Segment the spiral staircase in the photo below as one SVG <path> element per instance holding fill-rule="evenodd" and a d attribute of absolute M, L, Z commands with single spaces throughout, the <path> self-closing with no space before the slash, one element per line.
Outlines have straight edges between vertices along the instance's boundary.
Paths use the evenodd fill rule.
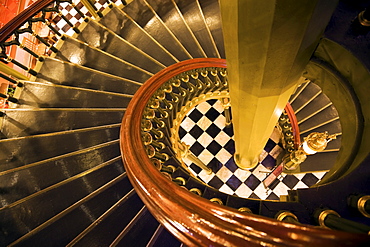
<path fill-rule="evenodd" d="M 38 61 L 34 68 L 22 68 L 29 72 L 27 79 L 9 73 L 3 77 L 17 86 L 15 96 L 6 96 L 10 102 L 10 108 L 2 110 L 0 150 L 0 198 L 1 246 L 184 246 L 183 242 L 187 245 L 232 245 L 232 242 L 222 242 L 216 232 L 207 237 L 205 242 L 184 241 L 184 236 L 175 230 L 176 223 L 163 223 L 164 217 L 155 215 L 150 204 L 136 188 L 141 183 L 131 180 L 136 176 L 128 174 L 120 154 L 127 151 L 120 146 L 120 131 L 122 119 L 131 100 L 144 83 L 157 74 L 182 62 L 189 64 L 203 58 L 215 58 L 218 62 L 225 58 L 218 0 L 186 1 L 135 0 L 127 4 L 118 6 L 110 2 L 104 10 L 98 10 L 95 18 L 85 16 L 83 23 L 74 29 L 76 33 L 71 36 L 59 34 L 57 44 L 47 44 L 51 51 L 51 56 L 32 54 Z M 266 220 L 282 210 L 293 210 L 303 224 L 315 224 L 312 218 L 315 209 L 323 206 L 336 210 L 342 217 L 369 225 L 368 219 L 348 209 L 344 197 L 352 193 L 369 194 L 366 183 L 369 172 L 367 153 L 359 142 L 366 125 L 360 122 L 361 111 L 367 111 L 360 96 L 353 96 L 355 90 L 351 89 L 348 98 L 352 107 L 345 110 L 329 89 L 323 93 L 322 71 L 315 68 L 327 65 L 332 75 L 341 72 L 340 67 L 322 52 L 332 45 L 330 39 L 335 25 L 330 25 L 326 39 L 320 45 L 304 75 L 313 82 L 300 85 L 291 99 L 291 104 L 296 114 L 302 138 L 312 132 L 325 130 L 339 134 L 351 129 L 351 119 L 340 121 L 339 117 L 341 113 L 355 109 L 358 122 L 352 137 L 339 138 L 331 143 L 326 152 L 310 157 L 302 168 L 306 172 L 315 164 L 324 164 L 326 170 L 332 169 L 318 187 L 300 191 L 291 191 L 289 202 L 278 202 L 250 200 L 224 194 L 205 185 L 188 174 L 173 157 L 170 162 L 177 164 L 174 170 L 161 170 L 172 178 L 181 177 L 186 178 L 185 182 L 174 179 L 174 182 L 190 190 L 196 188 L 201 191 L 202 198 L 196 200 L 220 198 L 224 205 L 237 210 L 246 206 L 259 217 L 250 219 L 241 231 L 246 237 L 229 233 L 230 236 L 257 246 L 261 244 L 279 245 L 336 244 L 350 245 L 370 243 L 365 234 L 338 232 L 332 230 L 312 228 Z M 49 6 L 60 2 L 40 1 L 24 15 L 38 22 L 34 14 L 41 10 L 56 11 Z M 314 236 L 294 240 L 294 235 L 302 232 Z M 2 29 L 2 43 L 11 35 L 6 29 Z M 286 234 L 274 227 L 285 227 L 291 230 L 293 235 Z M 214 215 L 223 211 L 224 206 L 215 205 Z M 279 234 L 287 235 L 291 241 L 278 239 Z M 181 217 L 182 211 L 171 210 L 175 217 Z M 206 225 L 205 221 L 194 219 L 195 225 Z M 369 41 L 368 34 L 361 42 L 363 48 Z M 340 3 L 338 13 L 346 9 L 345 3 Z M 359 150 L 362 156 L 356 158 L 353 150 Z M 365 68 L 363 72 L 370 68 L 368 61 L 363 62 Z M 340 154 L 344 142 L 349 147 Z M 336 160 L 348 165 L 334 165 Z M 355 157 L 358 165 L 350 164 Z M 344 78 L 344 85 L 348 86 L 348 78 Z M 333 193 L 333 187 L 343 191 Z M 156 186 L 166 188 L 165 182 Z M 258 234 L 253 234 L 253 228 L 258 229 Z M 216 225 L 211 227 L 223 233 Z M 15 60 L 6 60 L 17 64 Z M 208 206 L 202 203 L 198 207 Z"/>

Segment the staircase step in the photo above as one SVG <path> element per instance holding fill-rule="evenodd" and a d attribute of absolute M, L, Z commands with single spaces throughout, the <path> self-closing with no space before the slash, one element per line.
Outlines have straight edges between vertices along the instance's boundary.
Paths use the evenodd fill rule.
<path fill-rule="evenodd" d="M 60 155 L 72 152 L 110 141 L 119 139 L 120 124 L 116 124 L 112 125 L 107 125 L 96 127 L 52 133 L 47 134 L 23 137 L 0 140 L 0 171 L 4 171 L 39 161 L 40 161 Z"/>
<path fill-rule="evenodd" d="M 316 99 L 312 101 L 296 114 L 296 117 L 298 121 L 298 123 L 300 123 L 310 118 L 316 118 L 316 115 L 326 108 L 331 107 L 331 108 L 333 112 L 337 112 L 335 108 L 333 107 L 331 102 L 329 98 L 325 95 L 324 94 L 320 94 Z"/>
<path fill-rule="evenodd" d="M 309 83 L 299 95 L 291 104 L 291 105 L 293 109 L 296 114 L 312 101 L 316 99 L 322 92 L 321 88 L 317 85 L 313 83 Z"/>
<path fill-rule="evenodd" d="M 304 162 L 300 164 L 300 172 L 306 172 L 306 173 L 310 172 L 330 170 L 335 162 L 338 155 L 338 152 L 323 152 L 321 153 L 316 153 L 315 155 L 307 156 L 307 158 Z"/>
<path fill-rule="evenodd" d="M 162 226 L 159 226 L 156 230 L 156 231 L 153 235 L 152 239 L 150 240 L 146 246 L 149 247 L 173 247 L 182 246 L 182 243 L 178 240 Z"/>
<path fill-rule="evenodd" d="M 101 246 L 110 246 L 110 245 L 122 231 L 144 206 L 142 202 L 136 193 L 132 191 L 125 197 L 120 200 L 113 206 L 104 214 L 90 225 L 85 231 L 68 245 L 66 246 L 71 246 L 75 244 L 78 246 L 92 246 L 96 245 Z"/>
<path fill-rule="evenodd" d="M 77 87 L 112 92 L 129 94 L 133 95 L 142 84 L 136 81 L 130 80 L 117 76 L 72 63 L 49 57 L 44 57 L 45 60 L 35 79 L 35 81 L 47 83 L 48 82 L 56 84 Z"/>
<path fill-rule="evenodd" d="M 62 131 L 72 130 L 90 127 L 120 123 L 123 117 L 126 108 L 109 109 L 93 108 L 23 108 L 19 108 L 17 109 L 3 109 L 4 116 L 3 117 L 1 129 L 1 134 L 6 138 L 12 138 L 33 135 L 43 134 Z"/>
<path fill-rule="evenodd" d="M 323 123 L 334 121 L 338 119 L 339 119 L 338 113 L 337 112 L 334 107 L 335 106 L 330 106 L 319 112 L 317 114 L 303 122 L 299 124 L 299 128 L 301 133 L 305 133 L 307 130 L 311 129 L 315 129 L 315 126 L 319 126 Z M 329 130 L 330 129 L 326 130 L 329 131 Z"/>
<path fill-rule="evenodd" d="M 0 207 L 3 207 L 14 202 L 62 181 L 90 169 L 116 157 L 120 156 L 119 144 L 118 140 L 91 147 L 68 154 L 55 157 L 44 161 L 28 164 L 24 166 L 9 170 L 0 173 L 0 188 L 5 191 L 17 190 L 17 193 L 2 193 L 0 196 Z M 18 178 L 16 184 L 14 184 L 14 178 Z M 84 162 L 89 159 L 91 160 L 88 162 Z M 31 178 L 29 177 L 31 173 Z"/>
<path fill-rule="evenodd" d="M 185 20 L 180 10 L 177 5 L 174 1 L 170 1 L 170 3 L 159 0 L 146 0 L 171 31 L 183 45 L 187 51 L 191 54 L 192 57 L 196 58 L 207 57 L 207 55 L 188 24 Z"/>
<path fill-rule="evenodd" d="M 110 30 L 92 19 L 88 19 L 89 21 L 87 25 L 77 37 L 77 39 L 83 41 L 91 46 L 99 49 L 137 66 L 141 68 L 154 74 L 167 67 L 154 59 L 144 52 L 116 34 Z"/>
<path fill-rule="evenodd" d="M 19 108 L 31 108 L 29 107 L 46 108 L 50 107 L 59 108 L 123 108 L 127 106 L 133 95 L 118 94 L 120 93 L 105 92 L 89 89 L 80 88 L 43 83 L 33 82 L 24 82 L 24 86 L 20 91 L 18 98 L 19 98 Z"/>
<path fill-rule="evenodd" d="M 163 21 L 157 14 L 151 6 L 144 0 L 137 0 L 134 1 L 124 8 L 124 11 L 147 32 L 159 43 L 163 46 L 180 61 L 188 60 L 193 58 L 191 55 L 166 25 Z"/>
<path fill-rule="evenodd" d="M 122 231 L 117 237 L 111 244 L 111 246 L 145 246 L 150 240 L 155 231 L 159 224 L 157 220 L 154 218 L 146 207 L 143 207 L 140 211 L 130 222 Z"/>
<path fill-rule="evenodd" d="M 175 57 L 161 44 L 156 40 L 128 15 L 117 7 L 114 7 L 99 21 L 100 23 L 111 30 L 130 43 L 155 59 L 166 66 L 171 65 L 180 61 Z M 125 6 L 124 10 L 127 8 Z M 115 6 L 114 4 L 111 5 Z"/>
<path fill-rule="evenodd" d="M 208 57 L 221 58 L 220 53 L 217 48 L 214 37 L 212 35 L 208 26 L 207 27 L 207 22 L 199 1 L 197 0 L 189 0 L 187 1 L 177 1 L 177 4 L 190 28 L 192 29 L 194 34 L 199 42 L 203 48 Z M 206 1 L 213 6 L 218 5 L 217 1 L 211 1 Z M 219 15 L 212 16 L 212 19 L 216 19 L 216 17 L 220 17 L 220 13 Z M 220 22 L 219 21 L 218 26 L 220 29 L 222 26 Z M 220 40 L 220 38 L 217 39 Z"/>
<path fill-rule="evenodd" d="M 220 57 L 224 59 L 226 58 L 224 44 L 221 19 L 220 11 L 220 7 L 217 0 L 211 0 L 207 1 L 198 1 L 201 7 L 206 23 L 206 24 L 210 31 L 215 43 L 216 47 L 217 50 L 220 55 Z M 189 16 L 191 16 L 190 13 Z"/>
<path fill-rule="evenodd" d="M 0 209 L 0 213 L 1 225 L 6 225 L 11 236 L 7 236 L 7 241 L 13 242 L 14 241 L 54 216 L 90 194 L 111 180 L 123 173 L 123 167 L 121 158 L 120 156 L 93 168 L 85 172 L 65 180 L 46 189 L 38 191 L 38 192 L 28 197 Z M 16 214 L 16 220 L 13 219 Z M 31 214 L 28 212 L 34 212 Z"/>
<path fill-rule="evenodd" d="M 102 215 L 118 201 L 125 197 L 132 189 L 132 187 L 125 173 L 117 177 L 96 190 L 56 215 L 29 234 L 26 235 L 19 243 L 20 245 L 29 246 L 65 246 L 72 241 L 76 234 L 83 232 L 87 227 Z M 60 233 L 60 229 L 63 229 L 63 234 Z"/>
<path fill-rule="evenodd" d="M 125 78 L 131 80 L 137 81 L 143 83 L 153 75 L 153 73 L 147 71 L 128 62 L 118 58 L 99 49 L 89 46 L 89 45 L 78 40 L 67 36 L 65 40 L 61 44 L 59 51 L 55 56 L 58 59 L 71 62 L 80 65 L 104 72 Z"/>

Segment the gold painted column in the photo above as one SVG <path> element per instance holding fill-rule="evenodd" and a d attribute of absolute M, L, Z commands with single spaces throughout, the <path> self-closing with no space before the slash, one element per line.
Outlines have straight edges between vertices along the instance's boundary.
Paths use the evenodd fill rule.
<path fill-rule="evenodd" d="M 236 147 L 235 160 L 239 168 L 250 169 L 256 166 L 258 162 L 258 157 L 261 153 L 290 96 L 299 82 L 303 70 L 315 49 L 321 35 L 329 20 L 338 1 L 327 0 L 220 0 L 222 20 L 228 70 L 228 77 Z"/>

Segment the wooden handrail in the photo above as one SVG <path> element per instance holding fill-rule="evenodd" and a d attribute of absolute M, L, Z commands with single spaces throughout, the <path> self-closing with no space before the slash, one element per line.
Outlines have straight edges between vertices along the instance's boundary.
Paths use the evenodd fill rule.
<path fill-rule="evenodd" d="M 286 104 L 285 110 L 289 118 L 292 129 L 293 136 L 294 142 L 294 148 L 297 150 L 301 143 L 300 137 L 300 133 L 297 119 L 293 109 L 289 102 Z"/>
<path fill-rule="evenodd" d="M 0 42 L 3 42 L 11 36 L 14 31 L 20 27 L 30 18 L 45 7 L 54 1 L 55 0 L 38 0 L 38 1 L 34 3 L 30 6 L 24 10 L 1 28 L 0 31 Z"/>
<path fill-rule="evenodd" d="M 177 74 L 193 69 L 204 67 L 226 67 L 226 61 L 222 59 L 196 59 L 184 61 L 173 65 L 155 75 L 142 86 L 131 101 L 126 111 L 122 123 L 120 141 L 121 151 L 127 173 L 129 178 L 138 194 L 158 221 L 187 246 L 259 246 L 263 245 L 286 246 L 354 246 L 369 241 L 369 236 L 335 231 L 308 226 L 285 223 L 272 219 L 256 215 L 241 213 L 234 209 L 218 205 L 196 195 L 173 183 L 163 176 L 149 160 L 141 140 L 141 123 L 143 112 L 147 102 L 162 84 Z"/>

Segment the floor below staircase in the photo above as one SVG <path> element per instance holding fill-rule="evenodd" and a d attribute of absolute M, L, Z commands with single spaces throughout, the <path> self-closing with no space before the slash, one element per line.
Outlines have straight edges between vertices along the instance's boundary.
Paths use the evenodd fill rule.
<path fill-rule="evenodd" d="M 191 147 L 190 150 L 212 170 L 212 174 L 208 174 L 186 159 L 185 162 L 196 177 L 211 186 L 225 193 L 241 197 L 268 200 L 279 200 L 280 195 L 287 195 L 289 190 L 294 190 L 302 188 L 308 188 L 319 182 L 325 175 L 328 171 L 323 171 L 293 174 L 288 174 L 282 173 L 267 189 L 262 182 L 275 166 L 279 164 L 284 151 L 280 142 L 280 134 L 277 128 L 273 132 L 260 157 L 259 163 L 257 167 L 249 171 L 238 168 L 235 163 L 233 157 L 235 150 L 232 125 L 226 127 L 224 112 L 223 106 L 219 100 L 211 99 L 198 105 L 189 112 L 182 122 L 180 127 L 179 134 L 181 140 Z"/>

